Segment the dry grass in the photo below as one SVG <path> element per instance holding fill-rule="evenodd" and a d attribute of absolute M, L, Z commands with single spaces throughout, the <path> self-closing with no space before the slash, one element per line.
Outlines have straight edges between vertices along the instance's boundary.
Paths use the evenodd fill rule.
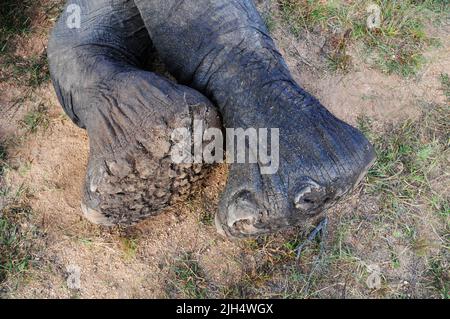
<path fill-rule="evenodd" d="M 363 117 L 359 121 L 360 127 L 375 144 L 378 154 L 378 161 L 361 187 L 343 203 L 329 211 L 330 223 L 326 234 L 306 247 L 297 261 L 295 250 L 313 227 L 294 229 L 284 233 L 236 243 L 240 252 L 228 257 L 239 266 L 239 275 L 225 285 L 219 285 L 213 275 L 222 265 L 211 266 L 202 259 L 202 253 L 182 249 L 166 264 L 157 264 L 165 273 L 163 294 L 167 297 L 200 298 L 330 298 L 415 298 L 449 298 L 450 205 L 449 200 L 449 147 L 450 117 L 448 104 L 432 104 L 418 101 L 423 110 L 421 118 L 391 123 Z M 0 7 L 0 61 L 2 65 L 1 81 L 23 88 L 23 94 L 17 97 L 19 107 L 26 102 L 32 106 L 18 122 L 23 130 L 12 148 L 3 142 L 0 146 L 0 291 L 8 296 L 19 288 L 34 285 L 33 278 L 26 276 L 37 262 L 49 266 L 38 276 L 44 282 L 54 284 L 55 291 L 61 283 L 52 279 L 59 276 L 60 262 L 45 255 L 45 248 L 40 243 L 44 232 L 37 225 L 41 214 L 32 209 L 33 202 L 26 185 L 11 184 L 6 177 L 11 171 L 27 174 L 23 166 L 11 165 L 14 160 L 8 153 L 28 138 L 37 138 L 36 132 L 51 125 L 47 106 L 39 99 L 31 98 L 49 82 L 45 55 L 33 53 L 24 58 L 16 53 L 16 44 L 34 32 L 32 14 L 37 10 L 52 20 L 61 1 L 48 1 L 42 6 L 26 1 L 3 1 Z M 320 34 L 327 39 L 326 57 L 332 70 L 351 72 L 351 45 L 360 42 L 366 48 L 367 62 L 385 72 L 411 76 L 426 62 L 422 53 L 435 42 L 425 32 L 430 18 L 441 21 L 448 1 L 375 1 L 383 10 L 383 24 L 378 30 L 368 30 L 365 25 L 367 3 L 363 1 L 331 1 L 273 0 L 271 10 L 263 15 L 270 30 L 287 27 L 299 40 L 307 34 Z M 82 234 L 76 234 L 74 241 L 95 251 L 120 255 L 128 267 L 133 267 L 140 261 L 145 264 L 150 263 L 143 254 L 147 244 L 143 236 L 121 236 L 85 226 Z M 213 229 L 212 202 L 207 208 L 191 207 L 201 229 Z M 450 83 L 448 73 L 440 75 L 443 95 L 450 97 Z M 52 235 L 58 240 L 73 244 L 64 231 L 63 239 L 58 232 Z M 40 247 L 42 259 L 37 261 L 36 246 Z M 67 184 L 51 186 L 62 190 Z M 217 245 L 216 239 L 211 239 L 211 245 Z M 107 283 L 103 283 L 103 289 L 110 289 Z"/>
<path fill-rule="evenodd" d="M 347 53 L 348 45 L 355 43 L 363 43 L 365 47 L 365 57 L 369 63 L 375 65 L 388 74 L 398 74 L 406 77 L 415 75 L 425 62 L 423 54 L 424 49 L 437 43 L 434 39 L 427 36 L 425 26 L 431 19 L 435 21 L 444 21 L 448 16 L 448 1 L 434 0 L 416 1 L 412 0 L 392 1 L 343 1 L 337 0 L 321 1 L 299 0 L 274 0 L 281 19 L 291 32 L 299 38 L 308 32 L 327 36 L 327 47 L 325 54 L 331 69 L 347 71 L 351 63 L 351 58 Z M 367 21 L 372 12 L 368 12 L 369 5 L 377 4 L 380 11 L 380 26 L 369 29 Z"/>
<path fill-rule="evenodd" d="M 208 291 L 208 281 L 198 261 L 192 253 L 185 253 L 176 260 L 172 266 L 171 273 L 169 276 L 167 290 L 168 297 L 175 298 L 185 298 L 202 299 L 207 298 L 210 291 Z"/>
<path fill-rule="evenodd" d="M 29 223 L 33 213 L 32 209 L 27 202 L 27 192 L 25 188 L 20 188 L 16 190 L 10 189 L 3 179 L 9 168 L 7 163 L 8 162 L 6 148 L 0 144 L 0 297 L 5 292 L 12 288 L 20 282 L 23 274 L 27 272 L 33 260 L 35 241 L 38 231 Z"/>
<path fill-rule="evenodd" d="M 373 129 L 369 119 L 361 118 L 360 125 L 377 148 L 378 160 L 358 193 L 330 212 L 331 225 L 322 245 L 319 240 L 308 247 L 297 261 L 294 250 L 305 237 L 295 233 L 266 237 L 247 242 L 244 248 L 248 256 L 259 256 L 253 265 L 246 259 L 242 260 L 243 273 L 241 281 L 230 287 L 225 296 L 243 298 L 251 297 L 314 298 L 344 297 L 407 298 L 449 298 L 450 211 L 448 187 L 450 179 L 449 162 L 450 109 L 443 105 L 433 105 L 426 109 L 419 119 L 393 124 L 386 124 L 378 131 Z M 379 284 L 371 286 L 368 278 L 373 274 L 379 278 Z"/>

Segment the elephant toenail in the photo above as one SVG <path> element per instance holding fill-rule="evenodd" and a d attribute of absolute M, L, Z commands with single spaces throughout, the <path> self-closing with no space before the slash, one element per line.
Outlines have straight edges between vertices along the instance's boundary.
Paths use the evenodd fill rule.
<path fill-rule="evenodd" d="M 317 208 L 329 201 L 330 201 L 330 197 L 326 193 L 325 189 L 321 186 L 313 181 L 309 181 L 307 185 L 303 186 L 297 193 L 294 199 L 294 204 L 297 209 L 304 211 L 309 211 L 313 209 Z"/>

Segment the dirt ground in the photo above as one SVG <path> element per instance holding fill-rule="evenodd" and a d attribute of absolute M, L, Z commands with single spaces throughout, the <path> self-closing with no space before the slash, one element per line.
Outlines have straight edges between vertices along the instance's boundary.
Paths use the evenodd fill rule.
<path fill-rule="evenodd" d="M 0 293 L 4 298 L 156 298 L 179 297 L 265 297 L 332 298 L 441 297 L 428 276 L 429 261 L 441 252 L 443 245 L 448 252 L 448 229 L 432 214 L 424 211 L 416 225 L 421 238 L 427 242 L 425 252 L 419 253 L 409 244 L 397 239 L 391 227 L 377 222 L 380 201 L 376 194 L 366 193 L 364 184 L 344 202 L 328 212 L 330 221 L 323 254 L 336 256 L 336 243 L 352 247 L 352 257 L 338 252 L 340 267 L 332 259 L 315 270 L 314 263 L 319 254 L 317 242 L 298 262 L 289 247 L 303 239 L 309 228 L 296 229 L 254 240 L 232 241 L 218 235 L 211 220 L 217 208 L 218 197 L 226 182 L 227 167 L 217 167 L 198 192 L 187 201 L 129 229 L 116 228 L 108 229 L 92 225 L 82 218 L 80 206 L 81 190 L 88 154 L 88 138 L 85 131 L 76 127 L 62 111 L 49 80 L 34 88 L 10 78 L 0 82 L 0 137 L 8 143 L 8 166 L 2 182 L 13 194 L 22 193 L 23 199 L 33 212 L 20 222 L 22 229 L 32 229 L 29 267 L 25 272 L 8 276 Z M 308 35 L 299 40 L 280 26 L 271 31 L 297 82 L 317 97 L 338 117 L 356 126 L 361 115 L 370 118 L 374 127 L 382 128 L 387 122 L 402 123 L 407 119 L 418 119 L 423 103 L 444 105 L 448 102 L 441 88 L 440 74 L 450 73 L 450 28 L 446 25 L 437 28 L 430 27 L 428 31 L 433 37 L 440 39 L 441 45 L 423 51 L 427 61 L 414 78 L 405 78 L 395 74 L 389 75 L 369 65 L 360 57 L 358 44 L 352 45 L 348 51 L 352 58 L 352 68 L 347 72 L 332 72 L 325 67 L 321 54 L 323 39 Z M 17 38 L 13 53 L 26 59 L 43 54 L 54 16 L 48 16 L 41 8 L 49 3 L 45 1 L 37 9 L 31 33 Z M 24 125 L 24 116 L 40 105 L 45 105 L 46 124 L 31 133 Z M 448 279 L 448 263 L 444 265 L 444 277 Z M 448 184 L 443 183 L 443 192 L 448 195 Z M 79 285 L 70 283 L 79 279 Z"/>

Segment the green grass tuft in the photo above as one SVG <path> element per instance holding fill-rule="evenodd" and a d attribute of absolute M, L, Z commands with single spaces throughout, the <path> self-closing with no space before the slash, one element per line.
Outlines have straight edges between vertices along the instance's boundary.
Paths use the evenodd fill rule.
<path fill-rule="evenodd" d="M 175 292 L 176 296 L 184 298 L 201 299 L 207 298 L 208 284 L 203 271 L 198 262 L 191 253 L 186 253 L 177 260 L 172 267 L 173 276 L 174 278 L 171 282 L 171 293 Z"/>
<path fill-rule="evenodd" d="M 3 60 L 4 68 L 2 77 L 0 75 L 0 81 L 4 81 L 12 79 L 31 88 L 37 88 L 50 80 L 50 76 L 47 58 L 45 52 L 44 53 L 28 58 L 24 58 L 11 55 L 5 56 Z"/>
<path fill-rule="evenodd" d="M 5 169 L 7 156 L 7 152 L 6 147 L 2 144 L 0 144 L 0 178 L 3 174 Z"/>
<path fill-rule="evenodd" d="M 442 88 L 442 90 L 447 99 L 447 101 L 450 101 L 450 79 L 449 74 L 445 73 L 442 73 L 440 76 L 440 80 Z"/>
<path fill-rule="evenodd" d="M 0 285 L 8 278 L 21 275 L 28 270 L 32 257 L 30 243 L 30 234 L 21 226 L 20 222 L 30 216 L 32 212 L 30 207 L 25 205 L 12 205 L 2 209 L 0 213 Z"/>
<path fill-rule="evenodd" d="M 7 147 L 0 143 L 0 292 L 8 288 L 4 287 L 5 282 L 12 283 L 16 283 L 29 268 L 33 259 L 32 256 L 34 241 L 36 234 L 36 229 L 29 224 L 31 218 L 33 213 L 32 209 L 25 200 L 28 195 L 28 189 L 22 186 L 13 191 L 3 180 L 6 166 L 8 166 Z"/>
<path fill-rule="evenodd" d="M 442 299 L 450 299 L 450 275 L 448 271 L 449 267 L 450 267 L 449 263 L 450 257 L 447 252 L 447 256 L 439 256 L 431 261 L 429 270 L 432 280 L 432 284 L 438 292 Z"/>
<path fill-rule="evenodd" d="M 22 121 L 22 125 L 26 130 L 27 132 L 32 133 L 36 133 L 39 128 L 47 129 L 50 121 L 48 114 L 48 110 L 46 106 L 40 103 L 36 108 L 28 112 L 25 116 Z"/>
<path fill-rule="evenodd" d="M 275 18 L 268 12 L 263 14 L 263 19 L 270 34 L 271 33 L 272 33 L 275 28 L 276 28 L 277 22 Z"/>
<path fill-rule="evenodd" d="M 423 1 L 404 0 L 400 1 L 381 0 L 373 1 L 345 1 L 333 0 L 323 1 L 301 0 L 277 0 L 282 19 L 286 23 L 293 34 L 299 37 L 306 30 L 327 35 L 331 48 L 326 57 L 331 61 L 330 66 L 335 70 L 348 68 L 349 58 L 345 53 L 345 47 L 351 43 L 359 41 L 364 43 L 371 61 L 383 71 L 389 74 L 397 74 L 405 77 L 414 76 L 424 63 L 425 59 L 422 53 L 424 49 L 435 42 L 427 36 L 425 26 L 428 21 L 443 19 L 448 14 L 446 8 L 448 1 L 427 0 Z M 368 29 L 367 20 L 370 15 L 367 11 L 369 4 L 377 4 L 381 11 L 381 23 L 378 28 Z M 335 37 L 340 38 L 348 34 L 348 41 L 336 41 Z"/>
<path fill-rule="evenodd" d="M 125 259 L 128 260 L 135 258 L 139 245 L 138 239 L 134 238 L 121 238 L 120 241 L 122 250 L 124 254 Z"/>
<path fill-rule="evenodd" d="M 31 30 L 31 20 L 28 14 L 29 14 L 30 8 L 33 2 L 30 0 L 16 1 L 18 0 L 2 0 L 0 3 L 0 53 L 8 51 L 8 46 L 11 38 L 16 35 L 23 35 L 29 33 Z"/>
<path fill-rule="evenodd" d="M 411 206 L 417 205 L 418 201 L 422 201 L 432 209 L 445 201 L 444 194 L 437 193 L 431 186 L 431 181 L 439 178 L 436 174 L 440 171 L 446 171 L 447 160 L 449 153 L 448 133 L 450 129 L 450 110 L 444 106 L 433 105 L 427 110 L 419 120 L 407 120 L 397 125 L 391 125 L 387 132 L 380 134 L 373 133 L 368 136 L 376 146 L 377 152 L 377 164 L 369 171 L 368 180 L 368 189 L 374 194 L 379 194 L 383 195 L 384 210 L 394 214 L 404 211 L 408 211 Z M 371 123 L 364 119 L 360 119 L 360 128 L 367 133 Z"/>

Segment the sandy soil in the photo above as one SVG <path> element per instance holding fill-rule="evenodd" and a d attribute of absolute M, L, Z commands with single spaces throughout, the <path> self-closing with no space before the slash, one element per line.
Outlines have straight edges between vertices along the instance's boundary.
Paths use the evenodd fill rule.
<path fill-rule="evenodd" d="M 202 189 L 188 201 L 173 208 L 130 229 L 106 229 L 92 225 L 82 218 L 80 206 L 81 187 L 84 176 L 88 152 L 88 138 L 85 132 L 74 125 L 62 112 L 50 83 L 38 89 L 30 100 L 13 105 L 26 89 L 12 82 L 2 82 L 0 86 L 0 102 L 1 108 L 0 133 L 3 138 L 21 140 L 9 151 L 13 169 L 9 171 L 5 181 L 14 188 L 26 187 L 34 214 L 30 223 L 39 229 L 41 234 L 36 240 L 37 257 L 33 267 L 16 288 L 8 291 L 8 297 L 81 298 L 148 298 L 173 296 L 170 287 L 174 263 L 187 253 L 192 253 L 204 271 L 212 288 L 210 295 L 220 296 L 224 289 L 240 281 L 248 260 L 258 259 L 248 251 L 246 242 L 225 240 L 217 234 L 213 225 L 201 222 L 202 216 L 216 212 L 218 197 L 226 181 L 226 167 L 218 167 L 206 181 Z M 444 29 L 440 33 L 442 46 L 426 52 L 428 62 L 416 79 L 405 79 L 394 75 L 388 76 L 375 69 L 371 69 L 355 56 L 352 70 L 347 75 L 325 72 L 319 59 L 320 39 L 311 39 L 301 43 L 277 29 L 274 36 L 294 75 L 301 85 L 314 94 L 338 117 L 354 124 L 358 115 L 364 114 L 374 119 L 376 123 L 416 116 L 420 111 L 420 101 L 443 103 L 445 98 L 441 91 L 437 76 L 444 72 L 450 73 L 450 43 Z M 40 101 L 48 106 L 50 121 L 48 128 L 22 138 L 24 131 L 19 123 L 26 112 Z M 331 225 L 337 224 L 342 216 L 363 209 L 366 217 L 376 214 L 376 209 L 355 194 L 345 203 L 330 211 Z M 27 57 L 43 51 L 50 21 L 40 26 L 37 33 L 18 42 L 17 54 Z M 394 278 L 390 284 L 401 285 L 411 276 L 414 256 L 399 253 L 401 257 L 409 260 L 389 275 L 383 268 L 385 278 Z M 382 244 L 374 244 L 371 251 L 365 255 L 364 264 L 382 266 L 389 259 L 388 252 Z M 74 265 L 81 270 L 81 289 L 69 289 L 67 282 Z M 346 291 L 347 296 L 362 296 L 371 289 L 362 283 Z M 364 243 L 351 235 L 347 240 L 360 250 L 364 250 Z M 342 296 L 341 284 L 329 289 L 329 296 Z M 370 227 L 366 220 L 361 227 Z"/>

